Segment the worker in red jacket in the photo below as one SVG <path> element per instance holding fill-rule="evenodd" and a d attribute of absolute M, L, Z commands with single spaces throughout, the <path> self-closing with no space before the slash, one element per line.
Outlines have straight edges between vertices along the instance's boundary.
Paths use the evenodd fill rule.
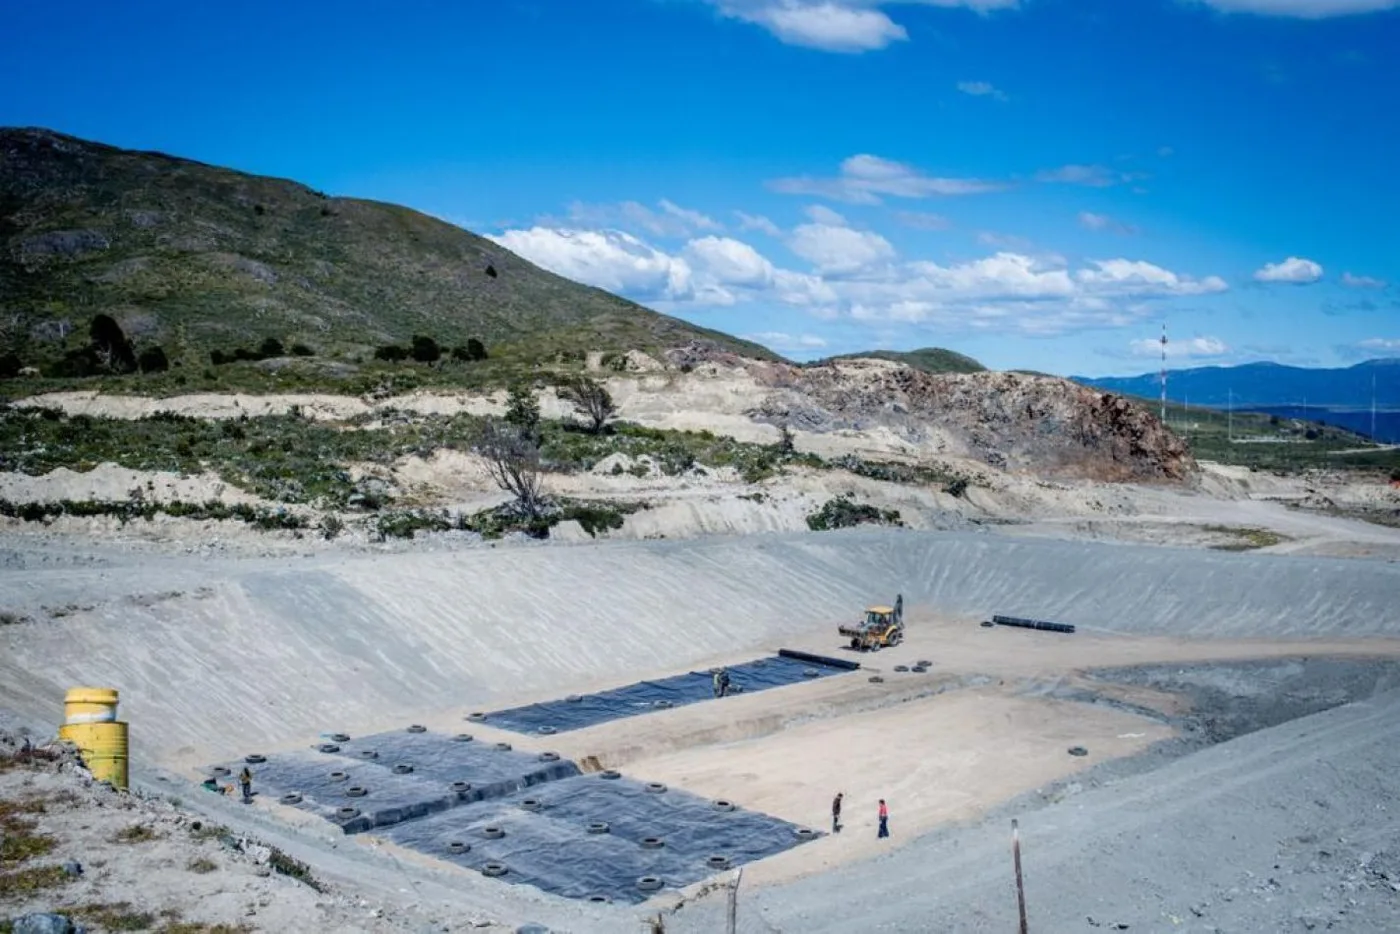
<path fill-rule="evenodd" d="M 884 799 L 880 799 L 878 813 L 879 823 L 878 838 L 884 838 L 889 836 L 888 825 L 888 811 L 886 803 Z"/>

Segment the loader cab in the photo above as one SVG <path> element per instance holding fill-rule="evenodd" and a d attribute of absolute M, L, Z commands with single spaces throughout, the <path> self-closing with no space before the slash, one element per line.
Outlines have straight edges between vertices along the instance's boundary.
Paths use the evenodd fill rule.
<path fill-rule="evenodd" d="M 884 629 L 895 622 L 895 613 L 894 608 L 887 606 L 873 606 L 866 609 L 865 625 L 869 629 Z"/>

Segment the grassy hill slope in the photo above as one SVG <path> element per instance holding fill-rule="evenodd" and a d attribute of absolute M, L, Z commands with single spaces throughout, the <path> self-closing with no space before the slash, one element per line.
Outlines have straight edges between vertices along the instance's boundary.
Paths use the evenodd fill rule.
<path fill-rule="evenodd" d="M 404 207 L 350 198 L 331 197 L 294 182 L 246 174 L 156 153 L 123 150 L 39 129 L 0 129 L 0 342 L 28 363 L 42 364 L 86 343 L 88 324 L 98 312 L 113 316 L 137 346 L 161 344 L 173 360 L 206 362 L 211 350 L 256 345 L 266 337 L 307 345 L 320 353 L 358 354 L 423 333 L 450 347 L 476 337 L 496 353 L 546 357 L 563 350 L 658 350 L 699 339 L 750 356 L 772 359 L 775 355 L 763 347 L 700 328 L 542 270 L 485 238 Z"/>
<path fill-rule="evenodd" d="M 960 373 L 969 373 L 985 371 L 985 367 L 975 359 L 953 351 L 941 348 L 921 348 L 906 352 L 879 350 L 838 355 L 819 362 L 859 358 L 874 358 L 899 362 L 931 374 Z"/>

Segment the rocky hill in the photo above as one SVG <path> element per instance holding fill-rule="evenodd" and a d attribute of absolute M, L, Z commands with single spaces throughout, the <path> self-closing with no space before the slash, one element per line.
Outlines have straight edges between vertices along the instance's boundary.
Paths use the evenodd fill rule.
<path fill-rule="evenodd" d="M 770 421 L 818 432 L 888 430 L 917 445 L 938 437 L 946 454 L 971 458 L 1001 469 L 1038 475 L 1110 481 L 1179 481 L 1189 478 L 1197 469 L 1188 445 L 1150 412 L 1124 398 L 1054 377 L 992 372 L 937 375 L 883 361 L 859 360 L 806 368 L 792 379 L 790 368 L 782 364 L 762 367 L 782 389 L 766 397 L 753 415 Z"/>
<path fill-rule="evenodd" d="M 320 354 L 336 350 L 359 354 L 424 333 L 448 347 L 476 338 L 490 347 L 548 356 L 561 349 L 658 350 L 699 339 L 759 359 L 775 356 L 758 345 L 699 328 L 547 272 L 482 237 L 407 208 L 351 198 L 331 197 L 294 182 L 252 175 L 156 153 L 123 150 L 41 129 L 0 129 L 0 343 L 27 365 L 46 364 L 87 343 L 89 322 L 97 314 L 111 315 L 138 348 L 158 343 L 170 358 L 207 363 L 210 350 L 256 345 L 271 336 L 287 347 L 300 342 Z"/>
<path fill-rule="evenodd" d="M 930 347 L 907 351 L 876 350 L 838 355 L 819 361 L 817 365 L 834 361 L 864 358 L 879 359 L 902 363 L 928 373 L 973 373 L 987 370 L 980 362 L 968 356 L 943 348 Z"/>

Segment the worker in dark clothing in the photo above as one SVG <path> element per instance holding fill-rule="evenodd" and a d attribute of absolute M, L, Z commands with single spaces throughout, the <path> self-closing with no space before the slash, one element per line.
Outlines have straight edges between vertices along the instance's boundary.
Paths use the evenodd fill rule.
<path fill-rule="evenodd" d="M 252 794 L 251 790 L 252 778 L 252 774 L 249 769 L 245 766 L 240 773 L 238 779 L 242 792 L 242 799 L 245 804 L 251 802 Z"/>
<path fill-rule="evenodd" d="M 728 695 L 730 686 L 730 676 L 727 669 L 721 669 L 720 676 L 720 696 L 724 697 Z"/>
<path fill-rule="evenodd" d="M 841 828 L 840 821 L 843 793 L 838 793 L 833 800 L 832 809 L 832 833 L 839 833 Z"/>
<path fill-rule="evenodd" d="M 889 837 L 888 824 L 888 810 L 884 799 L 880 799 L 879 803 L 878 818 L 879 822 L 878 837 L 883 838 Z"/>

